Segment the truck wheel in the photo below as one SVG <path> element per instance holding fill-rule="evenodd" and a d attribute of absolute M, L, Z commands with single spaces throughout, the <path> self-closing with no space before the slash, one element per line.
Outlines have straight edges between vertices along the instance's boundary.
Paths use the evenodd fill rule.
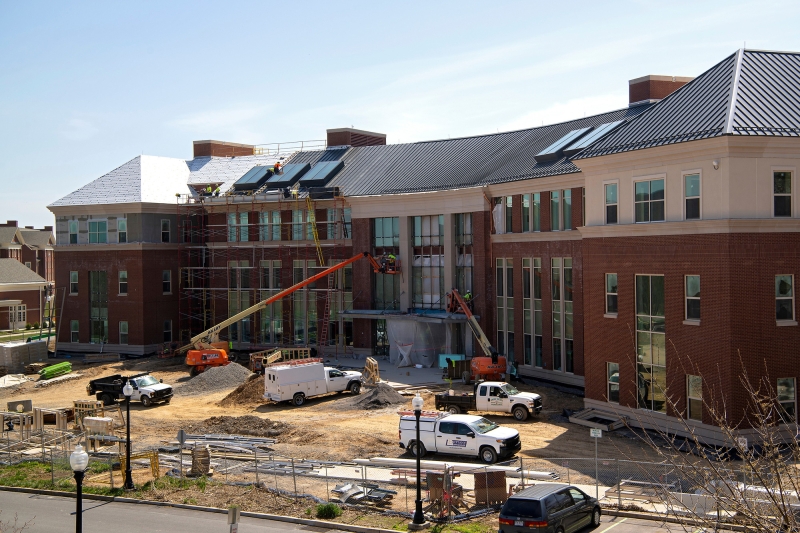
<path fill-rule="evenodd" d="M 149 407 L 152 405 L 152 401 L 150 397 L 148 396 L 144 395 L 140 397 L 141 404 L 145 407 Z"/>
<path fill-rule="evenodd" d="M 523 406 L 519 405 L 514 407 L 512 411 L 514 418 L 518 421 L 524 421 L 528 418 L 529 414 L 528 409 Z"/>
<path fill-rule="evenodd" d="M 592 514 L 591 527 L 596 528 L 600 526 L 601 518 L 601 511 L 599 507 L 595 507 L 593 510 Z"/>
<path fill-rule="evenodd" d="M 170 397 L 164 400 L 164 404 L 167 405 L 170 403 L 172 398 Z"/>
<path fill-rule="evenodd" d="M 105 393 L 101 395 L 99 399 L 103 402 L 103 405 L 108 406 L 113 404 L 114 402 L 114 397 L 107 393 Z"/>
<path fill-rule="evenodd" d="M 355 382 L 350 384 L 349 389 L 350 393 L 354 395 L 356 395 L 360 394 L 361 390 L 361 384 L 357 382 Z"/>
<path fill-rule="evenodd" d="M 236 362 L 237 358 L 237 355 L 234 353 L 227 353 L 228 361 L 231 362 Z"/>
<path fill-rule="evenodd" d="M 471 380 L 471 373 L 468 371 L 464 371 L 462 374 L 462 380 L 463 384 L 468 385 L 470 384 Z"/>
<path fill-rule="evenodd" d="M 295 406 L 302 406 L 305 402 L 305 395 L 302 393 L 297 393 L 293 396 L 292 403 Z"/>
<path fill-rule="evenodd" d="M 480 449 L 480 454 L 481 460 L 488 464 L 492 464 L 496 462 L 498 457 L 497 452 L 490 446 L 486 446 Z"/>
<path fill-rule="evenodd" d="M 190 376 L 193 377 L 197 376 L 202 371 L 196 366 L 191 366 L 190 369 Z"/>
<path fill-rule="evenodd" d="M 460 414 L 461 412 L 461 410 L 459 406 L 455 405 L 451 405 L 448 409 L 448 412 L 451 414 Z"/>
<path fill-rule="evenodd" d="M 412 441 L 407 448 L 410 454 L 415 457 L 421 457 L 425 456 L 427 452 L 424 445 L 420 442 Z"/>

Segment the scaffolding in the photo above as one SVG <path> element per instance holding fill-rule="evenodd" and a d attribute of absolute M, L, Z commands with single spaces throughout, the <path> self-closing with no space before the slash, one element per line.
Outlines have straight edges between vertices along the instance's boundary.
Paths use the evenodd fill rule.
<path fill-rule="evenodd" d="M 266 194 L 261 190 L 249 195 L 202 196 L 198 194 L 181 195 L 177 197 L 178 224 L 181 240 L 179 247 L 179 334 L 181 344 L 187 343 L 191 337 L 276 292 L 313 273 L 317 269 L 334 264 L 351 255 L 349 225 L 345 218 L 346 202 L 336 189 L 318 199 L 313 199 L 304 191 L 295 189 L 289 194 Z M 342 307 L 345 301 L 344 272 L 328 276 L 327 287 L 318 282 L 280 301 L 280 316 L 273 316 L 277 303 L 228 328 L 219 338 L 229 342 L 234 351 L 251 352 L 266 349 L 305 346 L 338 357 L 348 351 L 342 331 Z M 340 322 L 331 326 L 332 315 Z M 330 338 L 331 328 L 340 333 Z"/>

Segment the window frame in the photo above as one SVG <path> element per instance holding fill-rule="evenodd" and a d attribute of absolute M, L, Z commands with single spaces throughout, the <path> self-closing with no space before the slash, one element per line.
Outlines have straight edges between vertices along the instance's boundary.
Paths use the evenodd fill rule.
<path fill-rule="evenodd" d="M 128 345 L 129 325 L 128 321 L 119 321 L 118 327 L 119 331 L 119 345 Z M 123 340 L 123 334 L 124 336 L 124 343 Z M 123 327 L 124 324 L 124 328 Z M 123 330 L 124 329 L 124 333 Z"/>
<path fill-rule="evenodd" d="M 637 358 L 636 366 L 637 378 L 637 390 L 640 389 L 640 382 L 646 382 L 646 395 L 650 397 L 643 400 L 650 402 L 650 407 L 641 405 L 642 400 L 641 396 L 637 391 L 637 409 L 645 410 L 651 413 L 666 415 L 668 401 L 664 400 L 663 410 L 654 410 L 655 400 L 652 386 L 655 382 L 653 370 L 656 367 L 663 369 L 665 381 L 668 366 L 666 346 L 667 279 L 666 274 L 650 273 L 634 273 L 634 310 L 636 321 L 635 337 Z M 663 292 L 661 302 L 664 308 L 664 315 L 653 314 L 653 279 L 656 277 L 662 278 L 662 286 Z M 649 309 L 647 315 L 640 313 L 638 306 L 639 299 L 638 282 L 639 277 L 649 277 L 647 301 Z M 650 351 L 650 362 L 646 363 L 639 358 L 639 333 L 649 333 L 648 347 Z M 653 335 L 663 335 L 664 347 L 663 364 L 657 363 L 653 353 Z M 647 331 L 640 328 L 640 317 L 646 317 L 649 323 Z M 660 319 L 662 330 L 657 329 L 653 326 L 654 318 Z M 650 378 L 644 378 L 640 372 L 643 367 L 648 371 Z M 663 384 L 662 394 L 666 392 L 666 380 Z"/>
<path fill-rule="evenodd" d="M 513 228 L 513 203 L 514 195 L 508 195 L 504 197 L 503 206 L 504 204 L 504 219 L 505 233 L 514 233 Z"/>
<path fill-rule="evenodd" d="M 667 222 L 667 202 L 666 174 L 656 174 L 658 175 L 644 176 L 640 176 L 633 178 L 632 183 L 632 198 L 631 198 L 633 210 L 633 217 L 632 217 L 634 224 L 660 223 Z M 663 220 L 652 220 L 652 206 L 653 200 L 649 199 L 643 202 L 636 202 L 636 185 L 639 183 L 656 181 L 660 180 L 664 182 L 664 196 L 663 200 L 664 208 L 664 216 Z M 648 221 L 636 221 L 636 207 L 637 203 L 648 203 Z M 649 198 L 652 194 L 651 189 L 648 193 Z"/>
<path fill-rule="evenodd" d="M 87 221 L 88 239 L 88 244 L 108 244 L 108 219 L 90 219 Z M 95 231 L 92 231 L 92 226 L 93 224 L 97 225 L 104 224 L 106 230 L 100 231 L 95 225 Z M 92 236 L 95 235 L 95 240 L 96 241 L 92 242 Z M 100 238 L 101 234 L 103 236 L 101 241 Z"/>
<path fill-rule="evenodd" d="M 605 311 L 604 316 L 606 318 L 618 318 L 618 291 L 619 277 L 617 273 L 604 273 L 604 290 L 605 296 L 604 309 Z M 609 276 L 615 276 L 616 280 L 616 292 L 609 292 Z M 612 312 L 609 308 L 609 296 L 615 296 L 616 310 Z"/>
<path fill-rule="evenodd" d="M 128 295 L 128 278 L 127 271 L 118 271 L 118 295 Z M 123 283 L 124 285 L 124 291 L 123 288 Z M 123 279 L 124 276 L 124 281 Z"/>
<path fill-rule="evenodd" d="M 686 418 L 689 420 L 693 420 L 698 422 L 702 422 L 703 418 L 702 387 L 702 377 L 700 376 L 686 374 Z M 700 382 L 700 397 L 691 396 L 691 392 L 692 388 L 691 384 L 692 378 L 697 378 Z M 692 401 L 700 401 L 699 410 L 700 410 L 699 417 L 694 416 L 692 408 Z"/>
<path fill-rule="evenodd" d="M 703 207 L 702 203 L 703 193 L 703 184 L 702 169 L 692 169 L 692 170 L 681 171 L 682 188 L 683 194 L 683 203 L 682 207 L 683 211 L 683 220 L 686 221 L 703 220 Z M 697 174 L 698 178 L 698 196 L 687 197 L 686 178 Z M 698 202 L 698 218 L 687 218 L 687 204 L 688 200 L 697 198 Z M 665 189 L 665 201 L 666 199 L 666 187 Z M 665 219 L 666 217 L 666 209 L 665 211 Z"/>
<path fill-rule="evenodd" d="M 118 243 L 127 243 L 128 241 L 127 236 L 128 232 L 127 223 L 127 218 L 123 216 L 117 219 L 117 229 Z M 121 228 L 121 225 L 124 225 L 124 229 Z"/>
<path fill-rule="evenodd" d="M 70 271 L 70 295 L 77 295 L 79 292 L 79 275 L 78 271 Z M 74 282 L 73 280 L 74 277 Z"/>
<path fill-rule="evenodd" d="M 172 283 L 171 270 L 162 270 L 162 295 L 172 295 Z M 167 290 L 165 291 L 165 287 Z"/>
<path fill-rule="evenodd" d="M 684 324 L 691 325 L 697 325 L 700 323 L 702 314 L 700 309 L 697 310 L 699 315 L 697 318 L 689 317 L 689 300 L 696 300 L 700 306 L 701 304 L 701 296 L 689 296 L 688 292 L 689 288 L 688 283 L 690 277 L 694 277 L 698 278 L 698 285 L 700 285 L 700 290 L 697 294 L 701 294 L 702 287 L 700 278 L 702 277 L 698 274 L 688 274 L 684 276 Z"/>
<path fill-rule="evenodd" d="M 161 243 L 167 243 L 171 242 L 171 225 L 169 219 L 161 219 L 160 223 L 161 229 Z M 166 221 L 166 231 L 164 228 Z M 166 234 L 166 241 L 165 238 L 165 232 Z"/>
<path fill-rule="evenodd" d="M 797 419 L 797 381 L 795 377 L 786 377 L 784 378 L 777 378 L 776 383 L 776 400 L 779 405 L 779 415 L 785 424 L 795 423 Z M 781 401 L 779 389 L 780 388 L 779 383 L 784 380 L 791 380 L 793 383 L 794 399 Z M 793 404 L 793 418 L 790 420 L 786 420 L 783 415 L 784 412 L 783 405 L 789 403 Z"/>
<path fill-rule="evenodd" d="M 79 320 L 70 320 L 70 343 L 79 343 Z"/>
<path fill-rule="evenodd" d="M 164 320 L 163 333 L 163 342 L 172 342 L 172 335 L 173 331 L 172 326 L 172 320 Z M 169 338 L 167 338 L 167 334 L 169 334 Z"/>
<path fill-rule="evenodd" d="M 72 220 L 68 220 L 68 226 L 69 244 L 78 244 L 79 226 L 79 221 L 75 219 L 70 219 Z M 74 232 L 72 232 L 74 223 Z M 72 239 L 74 234 L 74 240 Z"/>
<path fill-rule="evenodd" d="M 796 172 L 794 167 L 789 167 L 775 166 L 771 168 L 770 176 L 771 174 L 771 189 L 773 190 L 772 197 L 772 218 L 783 219 L 788 219 L 795 218 L 795 211 L 796 213 L 794 197 L 796 187 L 795 180 Z M 775 211 L 775 200 L 776 194 L 774 191 L 774 186 L 775 174 L 780 172 L 789 173 L 790 175 L 790 192 L 787 194 L 782 194 L 779 196 L 788 196 L 790 199 L 790 214 L 787 216 L 776 216 Z"/>
<path fill-rule="evenodd" d="M 619 180 L 610 180 L 606 181 L 603 181 L 603 196 L 604 206 L 603 215 L 604 225 L 618 225 L 620 222 L 620 212 L 619 208 L 620 202 L 619 193 L 620 191 Z M 607 198 L 607 187 L 612 186 L 616 187 L 616 203 L 608 203 Z M 613 205 L 616 209 L 616 222 L 608 222 L 608 208 Z"/>
<path fill-rule="evenodd" d="M 794 283 L 794 274 L 775 274 L 775 289 L 776 311 L 776 315 L 775 319 L 778 326 L 797 325 L 795 308 Z M 777 278 L 787 276 L 791 278 L 791 297 L 779 296 L 777 292 Z M 791 306 L 792 316 L 789 318 L 784 318 L 782 319 L 777 317 L 777 300 L 791 300 Z"/>

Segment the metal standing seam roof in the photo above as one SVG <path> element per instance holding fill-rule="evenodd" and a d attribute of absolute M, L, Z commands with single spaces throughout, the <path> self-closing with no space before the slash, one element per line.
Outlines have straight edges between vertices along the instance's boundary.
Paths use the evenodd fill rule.
<path fill-rule="evenodd" d="M 800 136 L 800 53 L 739 50 L 714 66 L 602 140 L 575 156 L 575 160 L 727 135 Z"/>
<path fill-rule="evenodd" d="M 363 196 L 431 191 L 479 186 L 561 174 L 581 172 L 568 158 L 537 164 L 533 156 L 572 130 L 632 118 L 643 112 L 649 106 L 645 105 L 610 112 L 543 127 L 479 136 L 401 144 L 349 148 L 341 151 L 331 150 L 299 153 L 290 159 L 289 163 L 341 160 L 345 166 L 326 186 L 340 187 L 346 196 Z"/>
<path fill-rule="evenodd" d="M 18 260 L 13 258 L 0 258 L 0 283 L 6 284 L 21 283 L 38 283 L 47 284 L 46 280 L 27 267 Z"/>

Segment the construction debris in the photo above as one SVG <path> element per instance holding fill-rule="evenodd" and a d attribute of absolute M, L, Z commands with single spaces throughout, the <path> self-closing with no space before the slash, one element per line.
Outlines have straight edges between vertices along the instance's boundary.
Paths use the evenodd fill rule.
<path fill-rule="evenodd" d="M 0 388 L 4 388 L 18 386 L 27 381 L 31 381 L 31 379 L 22 374 L 9 374 L 4 376 L 0 377 Z"/>
<path fill-rule="evenodd" d="M 236 417 L 224 416 L 212 417 L 202 422 L 200 426 L 193 427 L 189 427 L 193 434 L 213 434 L 244 435 L 260 437 L 275 437 L 286 431 L 290 428 L 289 424 L 251 415 Z"/>
<path fill-rule="evenodd" d="M 236 405 L 249 404 L 262 404 L 266 402 L 263 396 L 265 387 L 263 378 L 258 374 L 252 374 L 246 382 L 240 385 L 233 391 L 220 401 L 219 405 L 225 407 Z"/>
<path fill-rule="evenodd" d="M 370 386 L 374 386 L 380 383 L 379 369 L 377 360 L 371 357 L 367 357 L 365 363 L 363 374 L 362 381 L 365 385 Z"/>
<path fill-rule="evenodd" d="M 35 388 L 47 387 L 52 385 L 82 377 L 82 374 L 76 373 L 74 374 L 70 374 L 64 375 L 50 379 L 43 380 L 43 379 L 38 380 L 34 385 Z"/>
<path fill-rule="evenodd" d="M 182 396 L 189 396 L 219 392 L 236 387 L 248 380 L 252 374 L 248 369 L 243 366 L 236 363 L 232 363 L 224 366 L 212 367 L 182 384 L 175 387 L 174 391 L 175 395 Z"/>
<path fill-rule="evenodd" d="M 29 364 L 25 368 L 25 374 L 37 374 L 43 369 L 47 367 L 52 365 L 54 363 L 44 362 L 38 362 Z"/>
<path fill-rule="evenodd" d="M 400 394 L 393 388 L 389 385 L 385 383 L 379 383 L 376 387 L 364 394 L 348 398 L 339 402 L 342 409 L 359 409 L 368 410 L 379 409 L 407 403 L 410 400 Z"/>

